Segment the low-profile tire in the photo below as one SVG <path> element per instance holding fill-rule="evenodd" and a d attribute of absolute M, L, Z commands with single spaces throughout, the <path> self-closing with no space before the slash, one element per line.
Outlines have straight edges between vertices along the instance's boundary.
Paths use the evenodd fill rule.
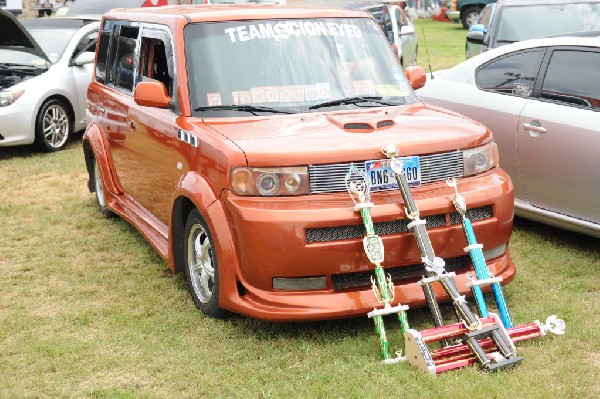
<path fill-rule="evenodd" d="M 481 10 L 480 8 L 476 7 L 468 7 L 461 12 L 461 22 L 464 29 L 469 29 L 471 26 L 476 20 Z"/>
<path fill-rule="evenodd" d="M 93 176 L 93 181 L 94 189 L 98 206 L 101 213 L 110 218 L 117 216 L 106 207 L 106 200 L 102 175 L 99 163 L 96 157 L 94 157 Z"/>
<path fill-rule="evenodd" d="M 227 315 L 227 311 L 219 307 L 219 273 L 217 259 L 214 249 L 214 241 L 205 221 L 196 208 L 189 213 L 185 227 L 184 244 L 184 250 L 185 272 L 192 298 L 196 306 L 206 315 L 213 318 L 222 318 Z"/>
<path fill-rule="evenodd" d="M 73 130 L 73 121 L 68 107 L 63 101 L 56 99 L 52 99 L 45 102 L 41 107 L 36 117 L 35 126 L 35 145 L 41 150 L 47 152 L 52 152 L 62 150 L 68 142 Z"/>

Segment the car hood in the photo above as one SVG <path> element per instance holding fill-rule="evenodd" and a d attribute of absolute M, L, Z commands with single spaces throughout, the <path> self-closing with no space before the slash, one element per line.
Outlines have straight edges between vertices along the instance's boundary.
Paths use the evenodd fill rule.
<path fill-rule="evenodd" d="M 48 57 L 35 40 L 13 14 L 0 8 L 0 49 L 7 49 L 16 51 L 20 51 L 33 54 L 42 58 L 50 62 Z"/>
<path fill-rule="evenodd" d="M 417 102 L 411 105 L 397 107 L 374 108 L 344 112 L 274 116 L 262 118 L 230 119 L 225 120 L 206 119 L 202 122 L 234 142 L 245 154 L 248 164 L 255 166 L 277 165 L 282 166 L 357 161 L 382 158 L 381 147 L 392 143 L 399 147 L 400 155 L 411 155 L 435 153 L 474 147 L 491 140 L 491 132 L 485 127 L 463 116 L 441 108 Z"/>

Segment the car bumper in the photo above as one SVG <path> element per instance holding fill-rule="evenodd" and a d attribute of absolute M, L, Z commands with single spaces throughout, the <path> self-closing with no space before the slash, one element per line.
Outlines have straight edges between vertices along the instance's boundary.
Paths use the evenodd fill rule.
<path fill-rule="evenodd" d="M 29 144 L 34 143 L 35 133 L 35 118 L 34 113 L 35 105 L 24 103 L 18 101 L 6 107 L 0 107 L 0 146 L 9 146 Z"/>
<path fill-rule="evenodd" d="M 362 242 L 363 230 L 360 217 L 347 193 L 294 198 L 245 198 L 226 193 L 219 201 L 229 222 L 215 228 L 215 237 L 219 237 L 221 228 L 223 234 L 234 236 L 235 248 L 216 247 L 217 257 L 235 261 L 227 267 L 234 272 L 220 274 L 221 307 L 256 318 L 274 321 L 295 321 L 340 318 L 364 315 L 378 305 L 370 286 L 370 276 L 374 268 L 365 255 Z M 514 277 L 515 267 L 509 256 L 508 246 L 513 220 L 513 186 L 505 172 L 498 168 L 481 176 L 460 180 L 458 189 L 466 199 L 468 208 L 490 209 L 490 216 L 473 222 L 474 229 L 485 250 L 497 251 L 488 262 L 489 271 L 509 282 Z M 428 229 L 436 255 L 443 258 L 456 273 L 457 287 L 462 294 L 469 295 L 467 272 L 473 268 L 463 249 L 466 245 L 460 221 L 450 215 L 455 212 L 452 202 L 453 192 L 441 181 L 413 191 L 422 218 L 441 221 L 441 225 Z M 385 250 L 384 268 L 394 275 L 395 302 L 415 307 L 425 306 L 425 301 L 421 288 L 417 284 L 421 274 L 421 257 L 412 232 L 404 231 L 381 235 Z M 371 211 L 373 222 L 382 228 L 406 218 L 399 191 L 372 194 L 371 200 L 375 205 Z M 440 286 L 434 288 L 443 302 L 448 298 Z M 276 286 L 282 281 L 292 284 L 282 289 Z"/>
<path fill-rule="evenodd" d="M 446 17 L 451 20 L 454 21 L 458 21 L 460 18 L 460 11 L 447 11 L 446 13 Z"/>

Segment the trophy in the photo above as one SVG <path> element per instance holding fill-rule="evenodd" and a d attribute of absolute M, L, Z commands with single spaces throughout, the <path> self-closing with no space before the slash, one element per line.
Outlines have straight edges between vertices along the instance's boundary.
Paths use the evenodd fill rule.
<path fill-rule="evenodd" d="M 390 305 L 394 300 L 394 287 L 390 274 L 386 275 L 382 264 L 384 260 L 384 248 L 382 240 L 375 232 L 370 212 L 373 205 L 370 201 L 370 189 L 363 171 L 358 170 L 353 163 L 345 177 L 346 186 L 355 205 L 354 210 L 359 211 L 365 228 L 365 235 L 363 239 L 363 247 L 368 259 L 375 267 L 371 280 L 371 287 L 376 300 L 382 307 L 373 309 L 367 316 L 373 319 L 375 328 L 380 344 L 382 361 L 386 364 L 391 364 L 406 360 L 400 350 L 395 351 L 394 355 L 390 354 L 389 344 L 386 334 L 383 316 L 391 314 L 397 314 L 403 335 L 409 328 L 406 313 L 408 306 L 399 304 L 395 306 Z"/>
<path fill-rule="evenodd" d="M 494 370 L 512 366 L 522 360 L 521 356 L 516 356 L 514 344 L 501 323 L 493 323 L 488 326 L 484 327 L 481 320 L 473 314 L 464 296 L 460 294 L 456 286 L 453 273 L 446 273 L 444 260 L 436 256 L 426 229 L 426 221 L 419 218 L 419 211 L 413 196 L 403 168 L 403 160 L 398 157 L 398 147 L 389 144 L 382 149 L 383 154 L 390 159 L 390 166 L 394 174 L 405 205 L 405 213 L 411 221 L 408 226 L 415 236 L 426 272 L 420 283 L 424 289 L 425 298 L 433 303 L 434 312 L 432 312 L 434 323 L 440 332 L 446 328 L 439 313 L 439 305 L 436 297 L 430 298 L 433 292 L 431 284 L 436 282 L 440 283 L 452 302 L 458 318 L 465 328 L 465 332 L 460 334 L 463 342 L 468 348 L 478 362 L 487 370 Z M 409 343 L 422 353 L 425 346 L 422 335 L 415 331 L 406 341 L 408 355 L 409 349 Z M 493 356 L 488 356 L 480 341 L 489 338 L 496 348 Z M 409 363 L 412 356 L 408 356 Z M 429 363 L 428 368 L 434 363 Z M 426 357 L 426 361 L 432 360 Z M 437 334 L 438 337 L 444 334 Z"/>
<path fill-rule="evenodd" d="M 493 294 L 502 323 L 505 328 L 509 328 L 513 327 L 513 323 L 500 283 L 503 277 L 495 277 L 489 273 L 482 250 L 482 244 L 477 243 L 470 219 L 466 217 L 466 203 L 465 198 L 458 193 L 456 181 L 454 178 L 447 179 L 447 185 L 455 190 L 455 194 L 452 201 L 458 213 L 461 215 L 463 232 L 468 246 L 463 249 L 468 252 L 471 258 L 476 277 L 467 285 L 472 291 L 476 300 L 481 317 L 487 317 L 487 310 L 481 287 L 487 285 L 491 285 Z"/>

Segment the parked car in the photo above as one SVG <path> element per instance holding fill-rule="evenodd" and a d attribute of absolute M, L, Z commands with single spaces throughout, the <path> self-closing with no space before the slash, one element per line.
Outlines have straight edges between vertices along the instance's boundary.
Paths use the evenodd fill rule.
<path fill-rule="evenodd" d="M 23 4 L 22 0 L 0 0 L 0 9 L 2 9 L 12 13 L 12 14 L 16 16 L 20 16 L 22 14 L 23 10 Z"/>
<path fill-rule="evenodd" d="M 415 32 L 414 26 L 403 9 L 396 5 L 397 2 L 385 1 L 372 1 L 366 0 L 360 1 L 330 0 L 326 1 L 322 0 L 306 0 L 295 2 L 292 4 L 327 7 L 365 11 L 372 15 L 397 54 L 403 67 L 412 65 L 416 65 L 418 49 L 418 38 Z"/>
<path fill-rule="evenodd" d="M 600 30 L 600 0 L 500 0 L 495 4 L 490 4 L 483 11 L 477 23 L 472 26 L 466 37 L 466 57 L 468 58 L 495 47 L 523 40 L 580 32 Z"/>
<path fill-rule="evenodd" d="M 36 143 L 37 148 L 47 151 L 56 151 L 62 149 L 67 143 L 73 131 L 83 130 L 86 124 L 85 109 L 87 87 L 91 80 L 96 39 L 99 27 L 99 20 L 69 18 L 44 18 L 19 21 L 10 13 L 0 9 L 0 146 L 10 146 Z"/>
<path fill-rule="evenodd" d="M 418 38 L 413 24 L 404 9 L 394 4 L 388 4 L 388 7 L 391 19 L 393 36 L 393 43 L 397 49 L 400 60 L 403 67 L 412 66 L 417 65 L 418 49 Z"/>
<path fill-rule="evenodd" d="M 465 29 L 469 29 L 474 24 L 483 8 L 487 5 L 496 1 L 497 0 L 452 0 L 446 14 L 449 19 L 455 22 L 460 22 Z"/>
<path fill-rule="evenodd" d="M 451 109 L 474 119 L 491 128 L 499 149 L 501 165 L 510 175 L 515 185 L 515 210 L 517 215 L 570 230 L 600 237 L 600 208 L 597 201 L 600 196 L 600 181 L 597 177 L 600 159 L 598 155 L 600 103 L 600 38 L 565 37 L 539 39 L 507 45 L 474 57 L 435 77 L 417 92 L 418 97 L 427 102 Z"/>
<path fill-rule="evenodd" d="M 363 251 L 363 223 L 347 191 L 344 177 L 352 165 L 369 172 L 374 225 L 386 248 L 385 265 L 395 284 L 395 300 L 418 307 L 426 303 L 417 279 L 425 272 L 415 239 L 409 229 L 400 191 L 390 185 L 389 164 L 381 152 L 384 145 L 395 144 L 415 165 L 411 180 L 420 214 L 427 221 L 433 246 L 454 273 L 462 295 L 470 295 L 467 286 L 470 259 L 463 249 L 466 244 L 446 179 L 456 177 L 492 273 L 510 281 L 516 272 L 508 250 L 513 214 L 513 186 L 507 174 L 497 166 L 497 154 L 490 130 L 467 119 L 417 101 L 412 88 L 422 85 L 426 77 L 422 67 L 402 68 L 372 17 L 362 11 L 298 6 L 206 6 L 166 7 L 111 11 L 104 16 L 97 49 L 95 75 L 88 91 L 88 127 L 82 139 L 91 192 L 95 192 L 101 213 L 120 216 L 136 227 L 175 271 L 184 271 L 195 303 L 207 316 L 219 317 L 230 311 L 272 321 L 328 319 L 364 315 L 376 305 L 370 281 L 373 267 Z M 121 59 L 133 57 L 132 67 L 118 68 Z"/>

